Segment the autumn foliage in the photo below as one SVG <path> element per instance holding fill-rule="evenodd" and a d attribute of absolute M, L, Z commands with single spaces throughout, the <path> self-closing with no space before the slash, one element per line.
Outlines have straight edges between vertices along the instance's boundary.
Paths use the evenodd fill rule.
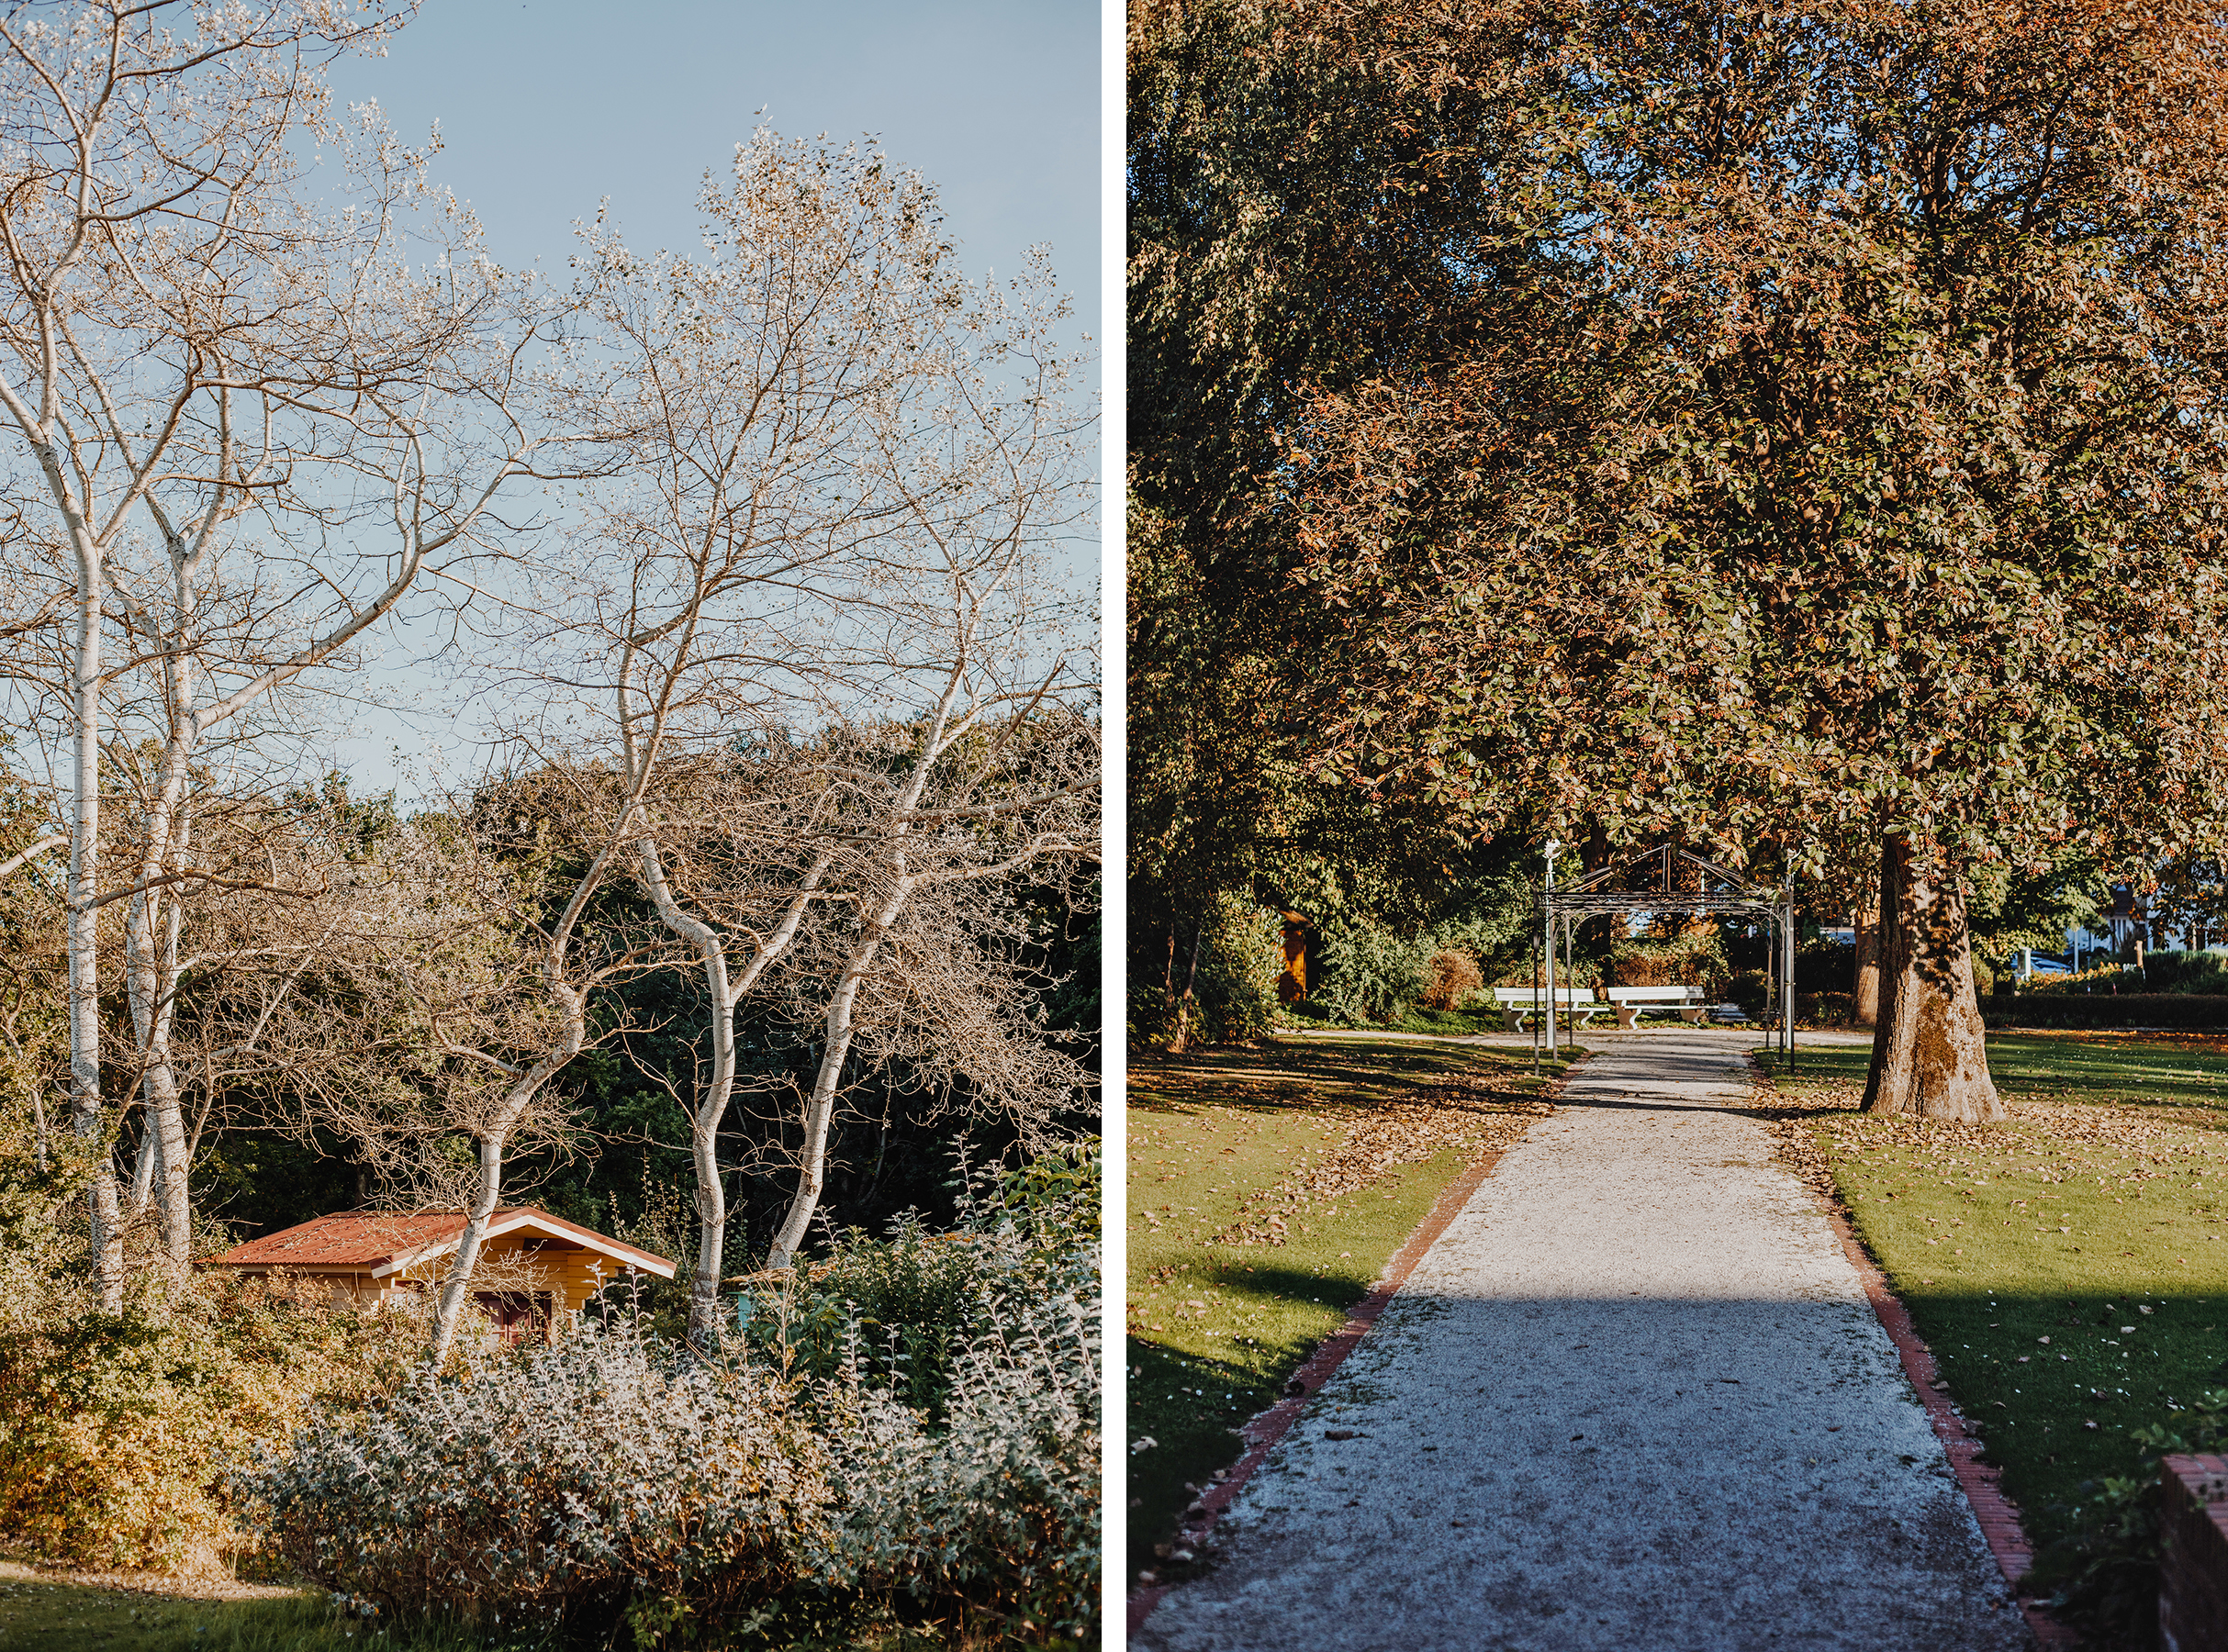
<path fill-rule="evenodd" d="M 1994 1111 L 1969 980 L 1966 878 L 1975 867 L 2042 867 L 2081 855 L 2132 867 L 2222 835 L 2228 476 L 2228 42 L 2208 9 L 2101 6 L 1452 4 L 1419 12 L 1341 3 L 1152 12 L 1163 30 L 1244 38 L 1287 178 L 1231 161 L 1218 296 L 1195 299 L 1198 322 L 1251 323 L 1248 304 L 1299 306 L 1323 367 L 1264 392 L 1247 509 L 1283 558 L 1293 678 L 1317 766 L 1386 807 L 1427 807 L 1477 832 L 1708 842 L 1717 853 L 1820 878 L 1838 863 L 1884 881 L 1884 986 L 1875 1105 L 1983 1118 Z M 1282 187 L 1344 229 L 1305 251 L 1315 288 L 1296 294 L 1298 253 L 1253 270 L 1241 254 L 1280 234 L 1239 210 Z M 1347 132 L 1368 127 L 1349 169 L 1294 134 Z M 1164 305 L 1168 265 L 1152 264 L 1146 302 Z M 1277 94 L 1327 105 L 1306 127 Z"/>

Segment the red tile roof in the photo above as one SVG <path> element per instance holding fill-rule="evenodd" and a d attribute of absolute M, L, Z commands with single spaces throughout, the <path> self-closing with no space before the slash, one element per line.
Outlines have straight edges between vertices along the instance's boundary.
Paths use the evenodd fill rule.
<path fill-rule="evenodd" d="M 412 1262 L 442 1254 L 459 1244 L 467 1220 L 464 1211 L 363 1211 L 337 1212 L 243 1244 L 200 1264 L 207 1267 L 286 1267 L 322 1271 L 349 1270 L 391 1272 L 398 1261 Z M 493 1237 L 526 1227 L 548 1236 L 568 1238 L 619 1260 L 669 1278 L 674 1273 L 673 1262 L 532 1207 L 505 1207 L 493 1212 L 485 1236 Z"/>

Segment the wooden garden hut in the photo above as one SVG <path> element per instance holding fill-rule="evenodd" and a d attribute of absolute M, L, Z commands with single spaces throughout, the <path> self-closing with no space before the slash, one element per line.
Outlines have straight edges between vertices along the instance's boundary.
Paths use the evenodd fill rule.
<path fill-rule="evenodd" d="M 435 1290 L 467 1224 L 464 1211 L 353 1211 L 333 1213 L 247 1242 L 200 1264 L 263 1277 L 281 1270 L 297 1278 L 324 1282 L 337 1297 L 369 1310 L 398 1294 Z M 521 1280 L 528 1288 L 476 1291 L 474 1300 L 507 1332 L 532 1319 L 554 1323 L 554 1310 L 577 1311 L 602 1284 L 631 1273 L 672 1278 L 675 1263 L 532 1207 L 499 1208 L 489 1221 L 482 1245 L 481 1262 L 506 1283 Z"/>

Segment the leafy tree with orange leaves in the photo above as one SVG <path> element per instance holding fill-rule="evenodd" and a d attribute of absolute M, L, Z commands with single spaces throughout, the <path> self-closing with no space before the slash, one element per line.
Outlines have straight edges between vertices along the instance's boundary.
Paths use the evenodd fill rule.
<path fill-rule="evenodd" d="M 1975 868 L 2098 855 L 2109 867 L 2218 843 L 2228 763 L 2214 734 L 2228 711 L 2222 506 L 2228 499 L 2228 37 L 2204 8 L 2061 3 L 1944 6 L 1846 0 L 1798 11 L 1757 4 L 1471 7 L 1506 25 L 1478 61 L 1439 65 L 1440 78 L 1513 88 L 1503 106 L 1553 113 L 1476 174 L 1498 199 L 1503 273 L 1523 249 L 1524 283 L 1479 268 L 1481 324 L 1453 350 L 1319 392 L 1278 434 L 1282 462 L 1256 506 L 1294 542 L 1314 619 L 1311 689 L 1336 769 L 1384 798 L 1414 795 L 1489 829 L 1521 809 L 1551 827 L 1595 820 L 1621 841 L 1712 823 L 1728 846 L 1812 870 L 1845 843 L 1875 844 L 1881 865 L 1884 972 L 1869 1105 L 1965 1120 L 1998 1116 L 1969 972 L 1965 882 Z"/>

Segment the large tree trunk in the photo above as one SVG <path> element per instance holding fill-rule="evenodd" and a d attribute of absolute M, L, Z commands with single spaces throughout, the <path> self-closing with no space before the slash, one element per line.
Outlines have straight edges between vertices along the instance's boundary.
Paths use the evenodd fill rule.
<path fill-rule="evenodd" d="M 1920 860 L 1908 836 L 1894 834 L 1883 845 L 1879 942 L 1881 999 L 1865 1100 L 1866 1111 L 1972 1122 L 1998 1121 L 2008 1116 L 1987 1070 L 1983 1027 L 1971 975 L 1967 922 L 1961 887 L 1950 868 Z"/>

